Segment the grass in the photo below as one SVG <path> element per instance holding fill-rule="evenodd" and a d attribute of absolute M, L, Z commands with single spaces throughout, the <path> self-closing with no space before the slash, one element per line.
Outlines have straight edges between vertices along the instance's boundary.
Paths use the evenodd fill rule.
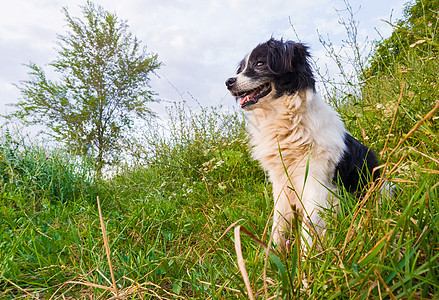
<path fill-rule="evenodd" d="M 1 139 L 0 158 L 0 298 L 5 299 L 204 299 L 247 299 L 250 292 L 264 299 L 435 299 L 439 293 L 439 222 L 438 181 L 439 176 L 438 107 L 438 61 L 434 50 L 422 57 L 409 54 L 404 65 L 394 66 L 388 75 L 368 78 L 354 94 L 346 95 L 344 103 L 336 105 L 349 131 L 361 141 L 373 147 L 381 158 L 383 174 L 400 189 L 395 197 L 383 200 L 378 189 L 380 182 L 374 182 L 361 202 L 345 194 L 338 213 L 330 208 L 325 217 L 329 228 L 304 258 L 296 240 L 292 240 L 287 254 L 266 253 L 263 245 L 270 243 L 267 232 L 272 207 L 271 188 L 258 164 L 251 159 L 245 135 L 242 114 L 220 108 L 202 108 L 197 113 L 184 103 L 169 107 L 168 123 L 154 126 L 144 133 L 144 140 L 134 141 L 136 164 L 121 166 L 111 179 L 95 180 L 91 165 L 85 157 L 73 157 L 60 150 L 50 151 L 43 147 L 27 143 L 5 130 Z M 241 275 L 237 253 L 241 253 L 248 277 Z M 100 219 L 101 213 L 105 231 L 104 235 Z M 110 269 L 114 272 L 115 287 Z M 99 195 L 100 210 L 96 200 Z"/>

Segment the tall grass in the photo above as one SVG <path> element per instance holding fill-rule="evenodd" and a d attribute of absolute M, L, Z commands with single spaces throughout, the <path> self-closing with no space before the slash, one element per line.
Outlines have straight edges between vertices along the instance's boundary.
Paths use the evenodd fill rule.
<path fill-rule="evenodd" d="M 72 198 L 94 196 L 91 187 L 94 182 L 94 170 L 86 157 L 73 157 L 66 155 L 64 151 L 60 150 L 51 150 L 35 143 L 34 144 L 27 142 L 28 138 L 11 133 L 9 129 L 5 127 L 3 136 L 0 137 L 1 141 L 0 152 L 0 175 L 2 179 L 3 187 L 3 192 L 7 192 L 13 194 L 21 191 L 25 197 L 26 205 L 32 205 L 36 211 L 43 203 L 39 200 L 46 199 L 61 201 Z"/>
<path fill-rule="evenodd" d="M 32 162 L 26 165 L 37 166 L 31 175 L 13 184 L 5 179 L 3 187 L 2 207 L 0 225 L 3 233 L 0 245 L 1 260 L 0 287 L 2 297 L 13 298 L 18 296 L 87 298 L 93 295 L 109 298 L 111 289 L 109 268 L 104 252 L 96 202 L 88 197 L 99 195 L 103 212 L 119 294 L 133 293 L 134 297 L 185 297 L 204 298 L 208 295 L 241 295 L 240 279 L 234 266 L 233 244 L 229 236 L 212 246 L 230 224 L 240 219 L 250 219 L 262 231 L 269 209 L 265 194 L 264 174 L 250 158 L 243 131 L 242 116 L 223 112 L 219 109 L 203 109 L 202 113 L 188 112 L 188 106 L 174 106 L 170 111 L 170 121 L 163 136 L 156 134 L 151 141 L 148 156 L 143 157 L 143 164 L 120 169 L 119 173 L 107 180 L 90 182 L 76 169 L 80 168 L 73 159 L 60 159 L 54 154 L 48 154 L 38 147 L 29 147 L 19 141 L 11 141 L 16 147 L 6 151 L 11 157 L 25 155 Z M 65 190 L 65 185 L 75 188 L 79 183 L 88 185 L 77 190 L 81 192 L 57 195 Z M 3 169 L 17 178 L 21 175 L 19 167 L 8 168 L 10 159 Z M 35 190 L 45 191 L 32 198 Z M 30 179 L 48 184 L 34 184 Z M 176 124 L 174 117 L 179 117 L 180 123 Z M 61 180 L 71 177 L 73 181 Z M 38 170 L 51 170 L 42 173 Z"/>
<path fill-rule="evenodd" d="M 118 299 L 182 299 L 246 299 L 252 292 L 257 299 L 434 299 L 439 293 L 439 204 L 438 200 L 439 156 L 437 109 L 439 96 L 437 87 L 438 69 L 437 51 L 431 51 L 423 59 L 408 52 L 404 65 L 392 65 L 392 72 L 384 77 L 366 77 L 353 93 L 352 79 L 348 79 L 349 93 L 339 84 L 328 97 L 346 100 L 334 103 L 353 135 L 376 150 L 381 159 L 383 178 L 399 186 L 394 198 L 382 196 L 379 189 L 381 181 L 374 182 L 361 202 L 347 194 L 342 195 L 339 210 L 329 209 L 325 215 L 327 231 L 304 257 L 299 245 L 297 225 L 286 253 L 266 252 L 264 244 L 269 244 L 268 228 L 272 209 L 271 188 L 258 164 L 251 159 L 244 129 L 244 118 L 240 113 L 219 108 L 191 108 L 183 102 L 169 107 L 167 121 L 155 124 L 132 143 L 136 164 L 121 165 L 112 177 L 97 181 L 86 158 L 80 159 L 24 142 L 16 135 L 5 132 L 1 139 L 0 160 L 0 299 Z M 240 234 L 239 253 L 245 263 L 247 277 L 241 276 L 235 249 L 238 236 L 232 232 L 235 227 Z M 103 238 L 96 196 L 99 196 L 107 239 Z M 103 242 L 108 243 L 110 253 L 108 261 Z M 116 284 L 112 284 L 111 264 Z"/>

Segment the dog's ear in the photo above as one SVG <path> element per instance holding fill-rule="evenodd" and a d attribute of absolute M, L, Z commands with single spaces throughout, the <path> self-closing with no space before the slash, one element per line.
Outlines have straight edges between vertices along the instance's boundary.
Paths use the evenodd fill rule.
<path fill-rule="evenodd" d="M 270 71 L 276 74 L 280 74 L 292 72 L 296 71 L 298 68 L 302 68 L 308 65 L 308 59 L 310 55 L 308 51 L 308 47 L 301 43 L 296 43 L 291 41 L 283 42 L 283 40 L 277 40 L 271 39 L 267 42 L 268 48 L 268 53 L 267 60 Z"/>
<path fill-rule="evenodd" d="M 296 91 L 307 88 L 311 88 L 315 91 L 315 82 L 311 66 L 309 62 L 310 55 L 307 46 L 303 44 L 290 41 L 283 42 L 283 40 L 270 39 L 267 43 L 268 48 L 267 63 L 269 70 L 275 75 L 279 76 L 281 81 L 279 84 L 283 86 L 277 88 L 292 93 Z"/>
<path fill-rule="evenodd" d="M 291 63 L 288 58 L 286 54 L 287 54 L 284 48 L 284 44 L 281 39 L 280 41 L 271 39 L 267 42 L 268 48 L 267 63 L 269 70 L 275 74 L 279 74 L 287 72 L 291 67 Z"/>

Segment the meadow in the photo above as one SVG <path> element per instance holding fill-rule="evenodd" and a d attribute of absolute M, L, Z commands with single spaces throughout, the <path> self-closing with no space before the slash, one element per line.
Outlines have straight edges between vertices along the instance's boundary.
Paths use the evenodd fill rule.
<path fill-rule="evenodd" d="M 103 179 L 94 177 L 93 164 L 87 158 L 68 154 L 61 147 L 52 149 L 36 142 L 30 142 L 9 130 L 3 129 L 0 145 L 0 299 L 248 299 L 251 292 L 256 299 L 439 299 L 439 155 L 438 124 L 439 94 L 438 83 L 439 73 L 438 46 L 431 43 L 421 58 L 414 45 L 407 53 L 404 64 L 388 64 L 388 75 L 363 77 L 359 84 L 327 85 L 325 97 L 337 109 L 353 136 L 374 149 L 380 158 L 383 179 L 398 186 L 398 191 L 393 198 L 382 197 L 379 188 L 383 180 L 371 183 L 365 197 L 359 201 L 346 193 L 338 211 L 331 209 L 325 213 L 327 230 L 305 257 L 294 237 L 286 254 L 273 251 L 267 253 L 265 246 L 269 241 L 270 216 L 272 211 L 271 187 L 265 174 L 251 156 L 245 131 L 245 118 L 241 112 L 220 107 L 192 107 L 184 102 L 168 106 L 167 122 L 152 124 L 138 141 L 133 163 L 120 164 L 113 175 Z M 247 276 L 243 276 L 239 267 L 237 252 L 244 258 Z M 244 286 L 247 279 L 251 290 Z"/>

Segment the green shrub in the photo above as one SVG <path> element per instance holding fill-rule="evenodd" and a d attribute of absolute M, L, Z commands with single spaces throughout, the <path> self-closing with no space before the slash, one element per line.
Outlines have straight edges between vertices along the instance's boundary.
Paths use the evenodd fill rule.
<path fill-rule="evenodd" d="M 12 136 L 7 129 L 4 135 L 1 139 L 0 152 L 0 178 L 2 186 L 2 193 L 8 193 L 19 194 L 23 199 L 23 203 L 34 207 L 38 206 L 41 200 L 48 201 L 71 201 L 80 196 L 90 197 L 95 194 L 93 187 L 95 180 L 93 170 L 91 166 L 84 157 L 80 157 L 70 156 L 58 150 L 49 150 L 37 145 L 31 145 L 25 142 L 25 139 L 18 136 Z"/>

